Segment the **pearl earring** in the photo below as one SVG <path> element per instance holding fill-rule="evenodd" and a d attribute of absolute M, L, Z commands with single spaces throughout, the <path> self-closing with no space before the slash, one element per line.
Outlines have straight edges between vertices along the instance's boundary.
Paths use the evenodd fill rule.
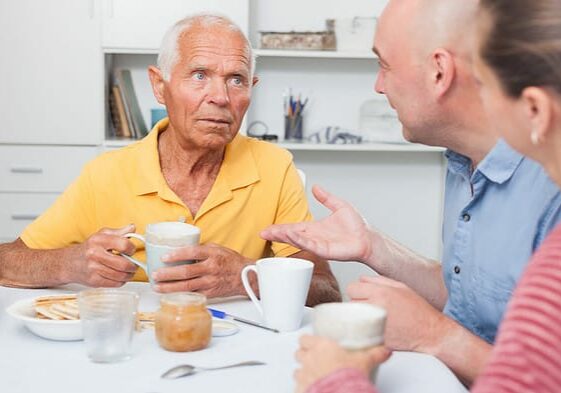
<path fill-rule="evenodd" d="M 533 129 L 530 135 L 531 143 L 535 146 L 539 145 L 541 141 L 539 136 L 537 132 L 534 130 Z"/>

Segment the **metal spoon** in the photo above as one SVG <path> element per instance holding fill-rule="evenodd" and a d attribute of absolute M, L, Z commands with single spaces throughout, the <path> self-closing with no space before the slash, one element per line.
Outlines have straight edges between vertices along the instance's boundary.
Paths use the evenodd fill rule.
<path fill-rule="evenodd" d="M 161 378 L 168 379 L 174 379 L 191 375 L 200 372 L 205 371 L 209 371 L 245 366 L 252 366 L 265 365 L 266 363 L 258 361 L 247 361 L 243 362 L 219 367 L 208 368 L 192 366 L 193 365 L 182 365 L 176 366 L 170 369 L 160 376 Z"/>

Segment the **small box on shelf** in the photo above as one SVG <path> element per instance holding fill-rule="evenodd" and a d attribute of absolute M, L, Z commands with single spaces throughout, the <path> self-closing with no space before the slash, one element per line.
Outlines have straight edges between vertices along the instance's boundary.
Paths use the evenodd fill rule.
<path fill-rule="evenodd" d="M 260 32 L 261 36 L 260 44 L 262 49 L 277 49 L 300 50 L 336 50 L 336 44 L 335 35 L 332 31 L 309 32 L 293 32 Z"/>

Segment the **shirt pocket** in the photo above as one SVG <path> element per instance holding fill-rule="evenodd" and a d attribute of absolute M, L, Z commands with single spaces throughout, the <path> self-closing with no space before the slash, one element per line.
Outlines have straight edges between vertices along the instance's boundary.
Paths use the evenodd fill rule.
<path fill-rule="evenodd" d="M 490 343 L 494 342 L 498 327 L 503 318 L 507 305 L 511 298 L 515 284 L 515 280 L 504 273 L 500 275 L 495 272 L 481 268 L 477 268 L 474 275 L 474 292 L 471 304 L 472 308 L 471 312 L 474 317 L 474 326 L 477 334 Z"/>

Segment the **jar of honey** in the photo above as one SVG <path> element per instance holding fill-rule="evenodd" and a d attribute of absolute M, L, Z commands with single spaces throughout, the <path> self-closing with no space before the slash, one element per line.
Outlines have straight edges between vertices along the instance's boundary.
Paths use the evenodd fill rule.
<path fill-rule="evenodd" d="M 206 307 L 206 297 L 201 294 L 189 292 L 179 292 L 162 295 L 160 301 L 160 307 L 155 316 L 155 326 L 156 336 L 160 346 L 167 350 L 179 352 L 193 351 L 203 349 L 209 344 L 211 337 L 212 321 L 211 316 Z"/>

